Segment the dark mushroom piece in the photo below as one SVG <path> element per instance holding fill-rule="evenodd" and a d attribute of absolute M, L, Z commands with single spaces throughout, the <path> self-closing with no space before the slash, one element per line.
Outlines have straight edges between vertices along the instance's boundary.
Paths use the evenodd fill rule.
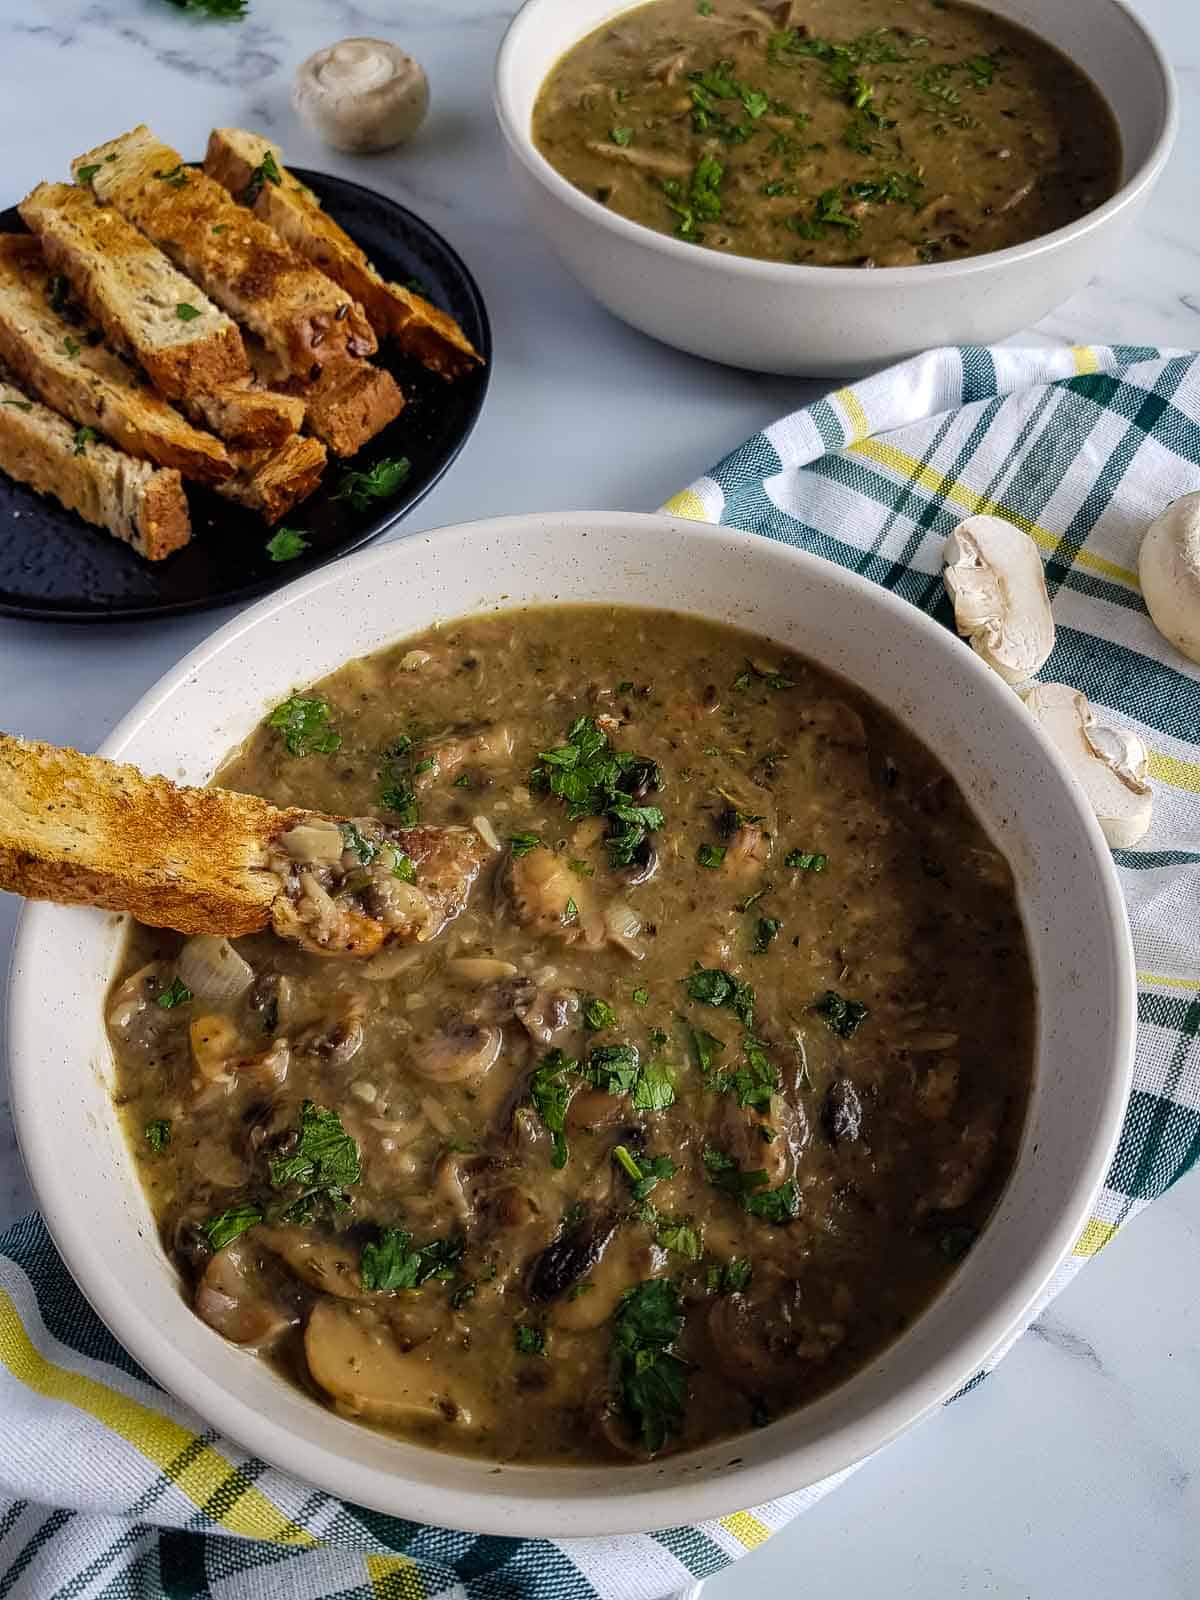
<path fill-rule="evenodd" d="M 611 1214 L 589 1216 L 561 1232 L 535 1259 L 530 1277 L 530 1295 L 535 1301 L 545 1302 L 557 1299 L 596 1266 L 616 1231 L 618 1221 Z"/>

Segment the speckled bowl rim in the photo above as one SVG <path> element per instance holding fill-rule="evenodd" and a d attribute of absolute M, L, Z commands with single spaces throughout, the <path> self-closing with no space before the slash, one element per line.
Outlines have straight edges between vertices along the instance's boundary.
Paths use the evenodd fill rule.
<path fill-rule="evenodd" d="M 142 1199 L 139 1218 L 125 1220 L 113 1271 L 101 1263 L 96 1243 L 105 1226 L 101 1203 L 118 1215 L 134 1186 L 129 1172 L 93 1158 L 104 1187 L 87 1213 L 71 1201 L 73 1178 L 61 1142 L 70 1074 L 89 1072 L 77 1049 L 60 1058 L 56 1041 L 79 1013 L 69 947 L 77 938 L 82 958 L 112 935 L 113 919 L 83 908 L 28 905 L 19 918 L 10 971 L 7 1018 L 13 1115 L 20 1147 L 49 1231 L 81 1290 L 120 1342 L 169 1393 L 180 1396 L 219 1432 L 331 1493 L 390 1514 L 486 1534 L 564 1538 L 646 1531 L 721 1515 L 795 1491 L 870 1455 L 954 1393 L 1017 1328 L 1081 1233 L 1116 1146 L 1130 1085 L 1136 1006 L 1132 947 L 1116 873 L 1098 825 L 1060 758 L 1034 729 L 1015 694 L 952 634 L 900 597 L 811 554 L 743 532 L 652 515 L 576 512 L 506 517 L 416 535 L 316 570 L 226 624 L 164 676 L 119 723 L 101 753 L 128 759 L 144 730 L 170 722 L 173 697 L 229 674 L 239 641 L 262 630 L 261 648 L 295 644 L 289 682 L 307 682 L 327 668 L 311 639 L 287 634 L 289 613 L 325 590 L 333 616 L 361 579 L 380 592 L 459 562 L 475 581 L 482 562 L 502 563 L 524 548 L 557 565 L 532 604 L 564 599 L 615 603 L 592 573 L 610 544 L 634 605 L 647 568 L 661 560 L 660 585 L 702 570 L 731 576 L 763 563 L 776 607 L 779 585 L 812 586 L 874 640 L 892 633 L 896 654 L 919 650 L 930 680 L 957 686 L 963 700 L 1002 718 L 1040 789 L 1026 804 L 1039 829 L 1048 807 L 1063 817 L 1067 844 L 1084 872 L 1090 912 L 1079 924 L 1091 961 L 1079 962 L 1081 991 L 1095 1006 L 1105 1046 L 1087 1063 L 1089 1123 L 1062 1204 L 1048 1216 L 1032 1202 L 1036 1237 L 1016 1251 L 1020 1271 L 1008 1265 L 1009 1238 L 994 1219 L 951 1283 L 899 1340 L 838 1389 L 756 1433 L 650 1464 L 574 1469 L 500 1466 L 399 1444 L 330 1414 L 201 1325 L 179 1296 Z M 941 1306 L 952 1324 L 966 1300 L 968 1330 L 926 1361 L 916 1334 Z M 210 770 L 229 743 L 228 729 L 198 732 L 194 723 L 169 737 Z M 97 1146 L 113 1143 L 111 1103 L 96 1084 L 78 1092 Z M 1024 1149 L 1017 1165 L 1035 1199 L 1055 1150 Z M 734 622 L 744 615 L 735 599 L 708 609 L 677 599 L 677 608 Z M 91 1057 L 106 1051 L 97 992 L 95 1018 L 86 1025 Z M 155 1304 L 156 1320 L 138 1308 L 139 1273 Z M 989 1263 L 1005 1264 L 1005 1291 L 992 1290 Z M 888 1390 L 879 1403 L 862 1404 L 862 1383 Z M 815 1429 L 815 1437 L 788 1445 L 787 1436 Z M 250 1386 L 256 1397 L 252 1406 L 232 1391 Z M 1106 975 L 1102 1006 L 1096 1001 L 1100 970 Z M 459 605 L 443 614 L 447 621 L 472 609 Z M 273 681 L 266 704 L 288 689 Z M 1039 934 L 1027 928 L 1036 963 Z"/>

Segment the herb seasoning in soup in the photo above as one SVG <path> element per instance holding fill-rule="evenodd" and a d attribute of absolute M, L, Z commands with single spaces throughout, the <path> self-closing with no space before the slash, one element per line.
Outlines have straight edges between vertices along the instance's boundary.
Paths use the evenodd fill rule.
<path fill-rule="evenodd" d="M 1121 150 L 1115 121 L 1093 83 L 1059 51 L 1018 26 L 979 8 L 942 0 L 656 0 L 591 33 L 559 62 L 540 91 L 533 118 L 534 141 L 544 156 L 576 187 L 629 219 L 711 248 L 765 259 L 821 265 L 900 266 L 981 254 L 1030 240 L 1076 220 L 1114 194 L 1120 180 Z"/>
<path fill-rule="evenodd" d="M 136 928 L 108 1007 L 123 1114 L 149 1198 L 198 1315 L 229 1340 L 258 1351 L 338 1410 L 428 1444 L 503 1460 L 603 1461 L 691 1447 L 766 1421 L 840 1383 L 914 1319 L 971 1246 L 1011 1169 L 1031 1076 L 1034 989 L 1010 874 L 943 768 L 884 710 L 803 658 L 706 620 L 645 611 L 583 606 L 471 618 L 346 666 L 272 715 L 220 771 L 222 783 L 347 817 L 331 853 L 319 827 L 293 830 L 311 839 L 313 898 L 331 862 L 386 920 L 394 897 L 415 927 L 423 873 L 378 827 L 475 828 L 493 853 L 460 914 L 433 938 L 359 959 L 315 954 L 265 933 L 227 945 Z"/>

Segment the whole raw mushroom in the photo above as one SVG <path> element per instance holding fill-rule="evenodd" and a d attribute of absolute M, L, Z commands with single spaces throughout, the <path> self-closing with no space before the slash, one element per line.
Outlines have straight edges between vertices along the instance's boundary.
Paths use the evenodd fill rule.
<path fill-rule="evenodd" d="M 1180 652 L 1193 661 L 1200 662 L 1200 492 L 1193 492 L 1176 499 L 1151 523 L 1143 539 L 1139 555 L 1139 573 L 1143 597 L 1155 626 Z"/>
<path fill-rule="evenodd" d="M 421 65 L 390 41 L 367 37 L 347 38 L 315 52 L 296 69 L 291 100 L 298 114 L 333 148 L 352 153 L 369 153 L 389 149 L 410 139 L 425 118 L 430 98 L 427 78 Z"/>

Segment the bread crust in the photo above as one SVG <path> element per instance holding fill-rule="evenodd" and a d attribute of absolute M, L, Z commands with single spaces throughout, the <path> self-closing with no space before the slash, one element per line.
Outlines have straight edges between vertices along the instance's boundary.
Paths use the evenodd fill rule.
<path fill-rule="evenodd" d="M 234 476 L 218 487 L 224 497 L 259 513 L 270 526 L 317 489 L 328 458 L 324 445 L 317 438 L 295 435 L 281 446 L 263 450 L 247 451 L 233 450 L 233 459 L 237 469 Z"/>
<path fill-rule="evenodd" d="M 401 350 L 447 380 L 462 376 L 483 362 L 455 320 L 419 294 L 382 278 L 359 246 L 326 214 L 315 195 L 285 169 L 278 145 L 260 135 L 236 128 L 216 128 L 210 133 L 204 171 L 237 198 L 244 196 L 256 169 L 269 151 L 280 173 L 281 183 L 263 182 L 253 199 L 253 211 L 272 230 L 360 302 L 379 338 L 392 337 Z"/>
<path fill-rule="evenodd" d="M 265 865 L 268 845 L 306 814 L 297 810 L 279 810 L 258 797 L 216 788 L 185 788 L 95 756 L 0 733 L 0 888 L 28 897 L 132 913 L 140 922 L 189 934 L 206 933 L 237 937 L 267 927 L 281 882 Z"/>
<path fill-rule="evenodd" d="M 214 484 L 232 475 L 234 468 L 221 441 L 192 427 L 108 348 L 88 342 L 86 327 L 54 310 L 52 280 L 36 238 L 26 235 L 0 235 L 0 356 L 17 378 L 44 402 L 77 423 L 97 430 L 129 453 L 176 470 L 197 481 Z"/>

